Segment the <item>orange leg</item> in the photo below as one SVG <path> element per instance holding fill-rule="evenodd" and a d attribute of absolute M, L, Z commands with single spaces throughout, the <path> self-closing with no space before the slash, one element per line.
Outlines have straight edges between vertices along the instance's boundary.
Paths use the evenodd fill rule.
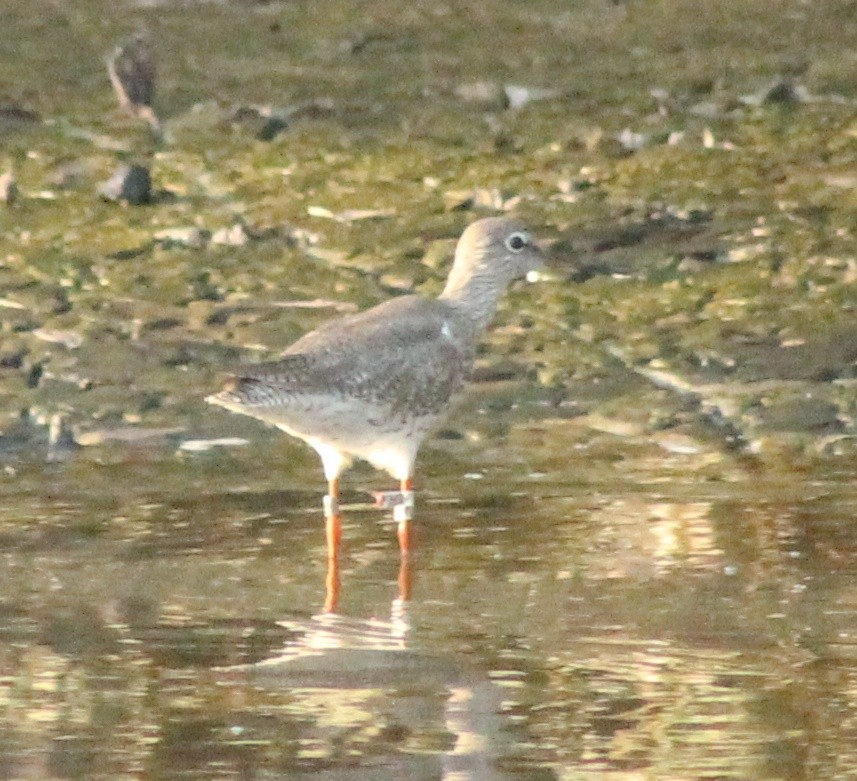
<path fill-rule="evenodd" d="M 327 552 L 329 560 L 337 558 L 341 547 L 342 532 L 341 519 L 338 506 L 339 494 L 339 479 L 334 479 L 329 482 L 329 492 L 325 499 L 324 507 L 325 513 Z"/>
<path fill-rule="evenodd" d="M 328 562 L 325 584 L 326 588 L 326 596 L 323 611 L 326 613 L 337 613 L 340 595 L 341 581 L 339 567 L 339 561 L 337 557 L 328 558 Z"/>
<path fill-rule="evenodd" d="M 329 482 L 329 493 L 324 499 L 325 525 L 327 552 L 326 597 L 323 610 L 328 613 L 336 612 L 338 608 L 341 581 L 339 566 L 339 556 L 341 548 L 342 526 L 338 503 L 339 497 L 339 482 L 336 478 Z"/>
<path fill-rule="evenodd" d="M 411 586 L 412 582 L 410 564 L 410 557 L 405 553 L 403 553 L 400 560 L 400 564 L 397 581 L 399 590 L 399 599 L 403 601 L 410 601 L 411 593 Z"/>
<path fill-rule="evenodd" d="M 401 481 L 400 485 L 403 501 L 403 505 L 397 506 L 397 510 L 401 507 L 403 511 L 398 518 L 397 534 L 400 548 L 400 553 L 403 559 L 408 557 L 412 547 L 411 514 L 412 516 L 412 495 L 409 504 L 404 496 L 413 494 L 413 480 L 411 477 Z"/>

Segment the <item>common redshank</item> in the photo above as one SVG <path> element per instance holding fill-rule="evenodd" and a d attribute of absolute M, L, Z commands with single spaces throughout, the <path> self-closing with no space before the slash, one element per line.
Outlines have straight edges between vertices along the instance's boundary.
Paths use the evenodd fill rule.
<path fill-rule="evenodd" d="M 161 131 L 160 123 L 153 107 L 156 77 L 156 63 L 151 36 L 147 30 L 140 30 L 129 38 L 118 45 L 106 58 L 106 63 L 110 80 L 122 109 L 145 120 L 156 134 L 160 135 Z"/>
<path fill-rule="evenodd" d="M 338 505 L 340 476 L 357 457 L 388 473 L 401 484 L 392 504 L 402 556 L 410 550 L 410 526 L 414 504 L 413 479 L 415 458 L 422 441 L 441 422 L 470 374 L 479 338 L 493 316 L 499 299 L 511 281 L 542 266 L 542 253 L 523 224 L 513 219 L 495 217 L 478 220 L 466 229 L 457 244 L 453 265 L 442 294 L 434 300 L 414 295 L 398 297 L 360 313 L 335 320 L 300 338 L 275 362 L 248 366 L 228 381 L 223 391 L 208 397 L 207 402 L 265 421 L 314 447 L 321 459 L 329 490 L 323 501 L 329 558 L 337 555 L 341 537 L 341 519 Z"/>

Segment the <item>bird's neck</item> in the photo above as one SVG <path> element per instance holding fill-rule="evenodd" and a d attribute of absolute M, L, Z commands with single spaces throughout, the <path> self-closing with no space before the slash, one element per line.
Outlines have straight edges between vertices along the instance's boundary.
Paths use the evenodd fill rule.
<path fill-rule="evenodd" d="M 479 273 L 479 268 L 471 268 L 463 273 L 457 273 L 454 268 L 443 291 L 438 298 L 460 307 L 474 323 L 475 327 L 479 330 L 484 329 L 490 322 L 497 308 L 499 298 L 503 291 L 503 286 L 496 276 L 486 273 Z"/>

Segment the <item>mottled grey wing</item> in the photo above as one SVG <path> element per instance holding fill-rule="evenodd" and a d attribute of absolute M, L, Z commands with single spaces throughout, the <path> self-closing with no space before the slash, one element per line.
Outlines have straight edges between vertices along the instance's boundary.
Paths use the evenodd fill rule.
<path fill-rule="evenodd" d="M 473 346 L 468 339 L 456 339 L 449 322 L 449 313 L 444 303 L 409 296 L 392 300 L 365 312 L 335 321 L 305 336 L 289 348 L 280 360 L 246 368 L 231 389 L 243 397 L 246 403 L 270 404 L 277 395 L 283 399 L 322 395 L 358 399 L 385 407 L 395 418 L 403 414 L 433 414 L 442 410 L 469 374 L 473 358 Z"/>

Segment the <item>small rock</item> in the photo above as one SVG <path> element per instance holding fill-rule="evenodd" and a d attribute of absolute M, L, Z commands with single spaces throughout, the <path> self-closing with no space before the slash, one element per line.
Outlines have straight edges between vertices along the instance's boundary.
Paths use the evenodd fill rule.
<path fill-rule="evenodd" d="M 507 196 L 500 190 L 496 188 L 477 188 L 469 191 L 454 190 L 444 192 L 442 198 L 444 206 L 447 211 L 456 211 L 465 210 L 476 207 L 499 211 L 507 211 L 516 207 L 522 201 L 520 196 Z"/>
<path fill-rule="evenodd" d="M 7 369 L 20 369 L 23 365 L 25 356 L 27 355 L 27 351 L 26 347 L 12 343 L 2 343 L 0 346 L 0 368 Z"/>
<path fill-rule="evenodd" d="M 514 208 L 520 203 L 521 199 L 519 196 L 507 196 L 500 190 L 496 188 L 477 188 L 474 192 L 474 205 L 477 207 L 500 211 L 508 211 Z"/>
<path fill-rule="evenodd" d="M 138 444 L 150 442 L 157 442 L 180 434 L 185 430 L 179 427 L 150 428 L 132 427 L 123 427 L 121 428 L 108 428 L 94 430 L 80 434 L 77 440 L 79 445 L 86 447 L 103 445 L 107 443 Z"/>
<path fill-rule="evenodd" d="M 336 213 L 326 207 L 314 205 L 307 206 L 307 215 L 318 218 L 336 220 L 338 219 Z"/>
<path fill-rule="evenodd" d="M 522 108 L 532 102 L 555 98 L 559 94 L 557 90 L 540 88 L 532 88 L 515 85 L 505 85 L 504 90 L 508 107 L 514 109 Z"/>
<path fill-rule="evenodd" d="M 678 455 L 695 455 L 704 452 L 704 448 L 702 444 L 688 435 L 674 432 L 655 432 L 651 437 L 654 442 L 660 447 L 667 452 Z"/>
<path fill-rule="evenodd" d="M 339 220 L 345 223 L 350 223 L 360 221 L 380 219 L 388 218 L 396 216 L 396 210 L 391 208 L 383 209 L 355 209 L 345 210 L 338 214 Z"/>
<path fill-rule="evenodd" d="M 136 165 L 123 165 L 105 182 L 98 189 L 99 194 L 108 201 L 124 201 L 132 205 L 142 205 L 150 202 L 152 197 L 151 186 L 151 176 L 147 167 Z"/>
<path fill-rule="evenodd" d="M 179 445 L 179 450 L 187 452 L 203 452 L 211 450 L 217 447 L 230 447 L 245 446 L 250 444 L 249 440 L 236 437 L 225 437 L 221 438 L 207 439 L 186 440 Z"/>
<path fill-rule="evenodd" d="M 635 437 L 642 436 L 646 431 L 645 425 L 635 421 L 623 420 L 613 417 L 609 417 L 596 412 L 593 412 L 586 415 L 576 418 L 576 422 L 596 431 L 621 437 Z"/>
<path fill-rule="evenodd" d="M 309 309 L 330 308 L 337 312 L 350 313 L 358 311 L 357 305 L 353 302 L 339 301 L 321 298 L 306 300 L 284 300 L 271 302 L 270 306 L 278 308 L 293 309 Z"/>
<path fill-rule="evenodd" d="M 802 101 L 801 93 L 795 85 L 786 81 L 781 81 L 770 86 L 762 99 L 762 103 L 796 103 Z"/>
<path fill-rule="evenodd" d="M 43 341 L 50 343 L 60 344 L 71 350 L 79 348 L 84 342 L 83 336 L 76 332 L 72 331 L 41 327 L 37 328 L 32 331 L 33 336 Z"/>
<path fill-rule="evenodd" d="M 15 179 L 10 171 L 0 175 L 0 201 L 10 206 L 14 204 L 17 200 L 19 192 Z"/>
<path fill-rule="evenodd" d="M 624 150 L 635 151 L 642 149 L 649 144 L 650 138 L 648 134 L 633 132 L 630 128 L 626 128 L 617 135 L 616 139 Z"/>
<path fill-rule="evenodd" d="M 234 112 L 231 118 L 232 122 L 249 130 L 255 138 L 261 141 L 271 141 L 288 127 L 288 123 L 285 117 L 268 106 L 240 106 Z"/>
<path fill-rule="evenodd" d="M 455 96 L 464 102 L 488 110 L 503 110 L 509 106 L 509 100 L 506 89 L 502 85 L 492 82 L 480 81 L 458 85 L 454 90 Z"/>
<path fill-rule="evenodd" d="M 246 245 L 249 240 L 249 236 L 245 228 L 241 223 L 237 223 L 229 228 L 222 228 L 214 232 L 211 237 L 211 243 L 217 245 L 237 247 Z"/>
<path fill-rule="evenodd" d="M 21 367 L 24 371 L 26 376 L 25 380 L 27 388 L 35 388 L 39 386 L 44 373 L 44 364 L 38 361 L 28 365 L 25 364 Z"/>
<path fill-rule="evenodd" d="M 349 224 L 358 221 L 393 217 L 396 213 L 394 209 L 357 209 L 345 210 L 341 212 L 334 212 L 325 207 L 312 205 L 307 208 L 307 213 L 311 216 L 318 218 L 329 219 L 345 224 Z"/>
<path fill-rule="evenodd" d="M 702 101 L 689 107 L 688 112 L 690 114 L 710 120 L 722 118 L 725 113 L 723 108 L 719 103 L 712 101 Z"/>
<path fill-rule="evenodd" d="M 155 241 L 166 246 L 179 246 L 197 249 L 203 248 L 209 236 L 208 232 L 201 229 L 195 226 L 170 228 L 159 231 L 154 234 Z"/>
<path fill-rule="evenodd" d="M 48 184 L 57 189 L 68 189 L 77 186 L 85 180 L 87 173 L 87 166 L 81 161 L 75 160 L 59 164 L 51 173 L 47 179 Z"/>
<path fill-rule="evenodd" d="M 312 99 L 287 107 L 282 115 L 285 120 L 292 121 L 296 121 L 300 119 L 321 119 L 329 116 L 334 113 L 336 106 L 335 102 L 330 98 L 321 97 Z"/>
<path fill-rule="evenodd" d="M 778 79 L 757 92 L 750 95 L 742 96 L 739 100 L 746 105 L 753 106 L 759 106 L 767 104 L 793 104 L 805 102 L 811 97 L 805 88 L 787 79 Z"/>
<path fill-rule="evenodd" d="M 278 117 L 269 117 L 262 125 L 255 135 L 256 139 L 262 141 L 272 141 L 275 137 L 288 128 L 288 124 L 285 119 Z"/>
<path fill-rule="evenodd" d="M 444 207 L 447 211 L 461 211 L 470 209 L 473 207 L 475 200 L 474 194 L 472 190 L 452 190 L 442 193 L 442 200 Z"/>
<path fill-rule="evenodd" d="M 41 122 L 41 118 L 39 114 L 34 111 L 12 104 L 5 103 L 0 105 L 0 122 L 4 123 L 15 124 L 37 123 Z"/>

